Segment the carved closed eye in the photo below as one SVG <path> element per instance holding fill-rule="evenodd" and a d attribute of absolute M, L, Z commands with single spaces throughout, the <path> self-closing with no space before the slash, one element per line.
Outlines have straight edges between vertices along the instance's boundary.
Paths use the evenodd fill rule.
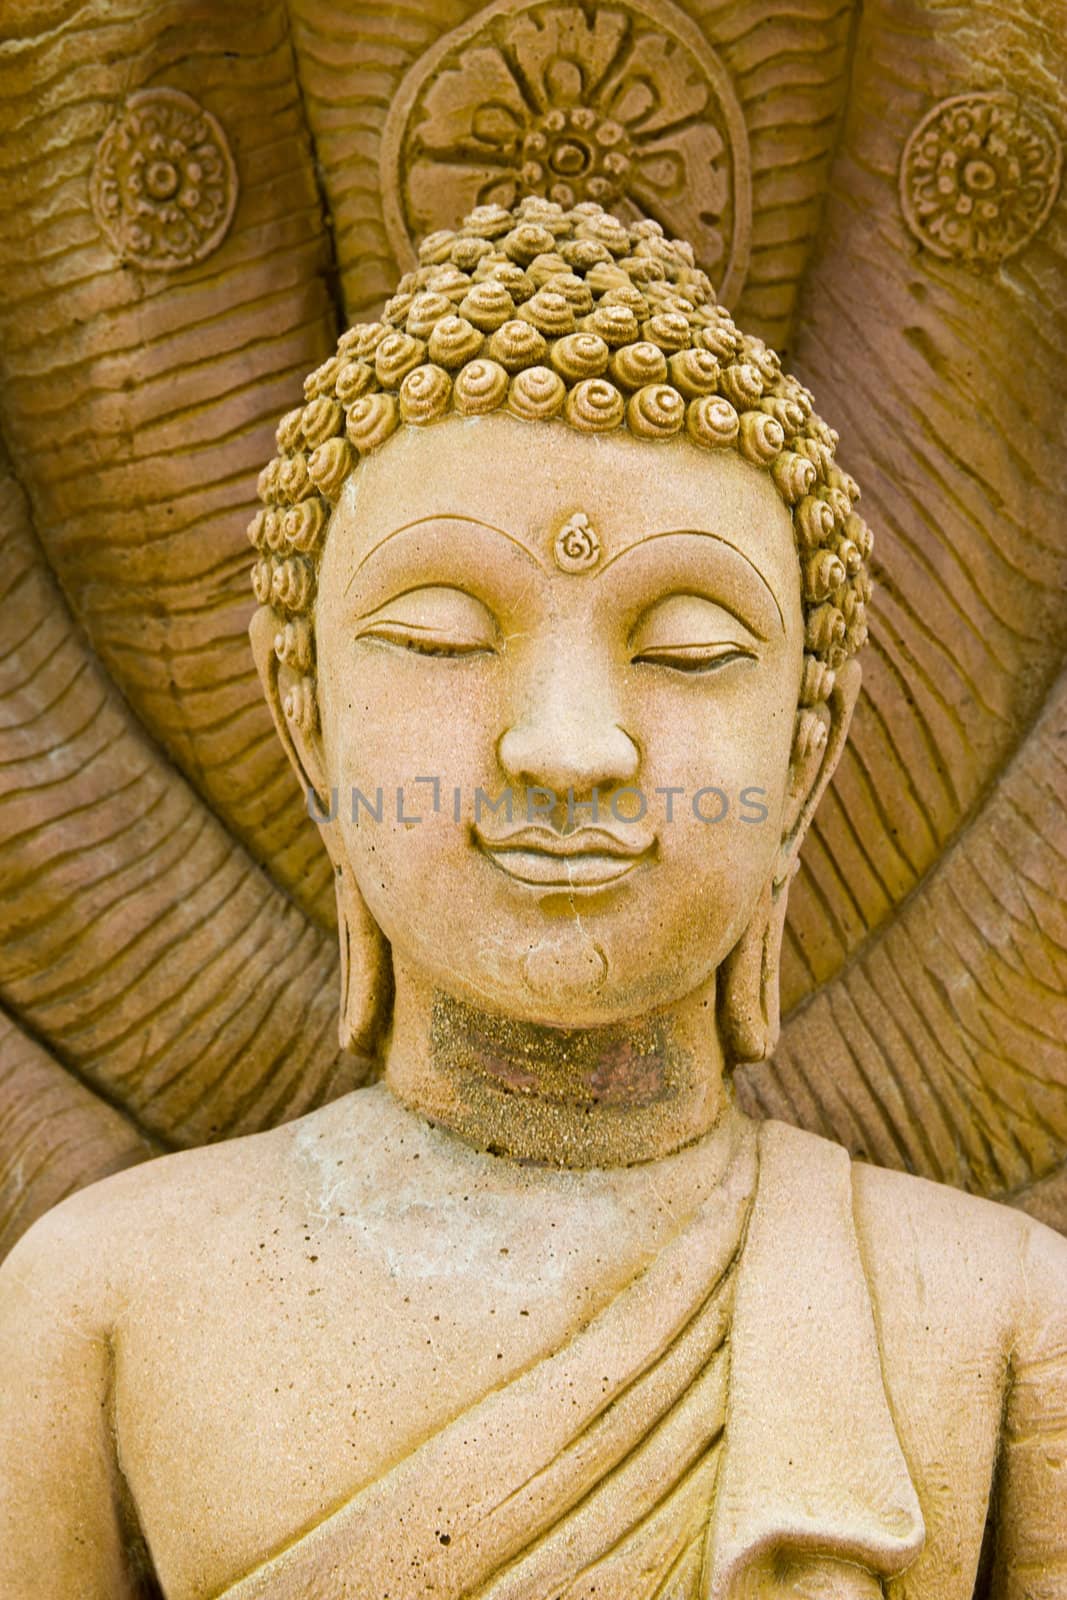
<path fill-rule="evenodd" d="M 446 586 L 427 586 L 398 595 L 359 622 L 356 633 L 357 640 L 366 640 L 425 656 L 456 659 L 496 651 L 499 639 L 499 632 L 495 619 L 483 603 L 464 591 Z"/>
<path fill-rule="evenodd" d="M 758 659 L 757 640 L 738 618 L 708 598 L 693 594 L 671 595 L 651 607 L 642 615 L 630 636 L 631 661 L 635 664 L 654 666 L 691 674 L 711 673 L 740 662 Z"/>

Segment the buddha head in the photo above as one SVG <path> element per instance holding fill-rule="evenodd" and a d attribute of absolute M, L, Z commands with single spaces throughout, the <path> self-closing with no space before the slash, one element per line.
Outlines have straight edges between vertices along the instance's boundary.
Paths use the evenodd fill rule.
<path fill-rule="evenodd" d="M 431 235 L 378 322 L 353 327 L 305 385 L 306 403 L 283 418 L 254 523 L 255 656 L 280 735 L 313 805 L 336 875 L 343 972 L 342 1043 L 370 1052 L 389 1020 L 393 972 L 414 971 L 459 1005 L 567 1031 L 626 1022 L 699 991 L 728 1066 L 765 1057 L 777 1037 L 779 956 L 789 881 L 813 810 L 836 765 L 859 684 L 855 653 L 865 640 L 870 533 L 854 509 L 859 489 L 834 461 L 837 436 L 815 415 L 811 396 L 761 341 L 739 332 L 687 247 L 649 220 L 626 225 L 597 206 L 526 200 L 514 210 L 481 206 L 455 230 Z"/>

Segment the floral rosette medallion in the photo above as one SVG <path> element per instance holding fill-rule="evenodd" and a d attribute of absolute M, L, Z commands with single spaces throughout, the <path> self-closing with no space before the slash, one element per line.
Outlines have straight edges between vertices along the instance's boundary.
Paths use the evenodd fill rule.
<path fill-rule="evenodd" d="M 390 245 L 403 266 L 413 261 L 413 240 L 449 225 L 476 206 L 496 204 L 509 209 L 525 196 L 539 196 L 565 207 L 595 201 L 627 222 L 645 214 L 692 243 L 698 263 L 711 275 L 721 299 L 732 301 L 745 278 L 750 206 L 747 131 L 729 76 L 698 28 L 668 0 L 629 0 L 623 5 L 589 8 L 524 0 L 500 0 L 439 40 L 409 71 L 392 106 L 382 144 L 382 188 Z"/>
<path fill-rule="evenodd" d="M 175 89 L 155 88 L 131 94 L 101 140 L 89 184 L 92 208 L 104 235 L 119 258 L 153 270 L 177 270 L 203 260 L 220 245 L 232 220 L 238 192 L 237 173 L 226 138 L 218 121 L 189 96 Z"/>
<path fill-rule="evenodd" d="M 918 123 L 904 150 L 900 183 L 902 208 L 910 229 L 920 243 L 940 257 L 962 261 L 978 269 L 993 266 L 1018 252 L 1032 239 L 1046 219 L 1059 191 L 1063 153 L 1058 135 L 1042 111 L 1006 92 L 960 94 L 940 102 Z"/>

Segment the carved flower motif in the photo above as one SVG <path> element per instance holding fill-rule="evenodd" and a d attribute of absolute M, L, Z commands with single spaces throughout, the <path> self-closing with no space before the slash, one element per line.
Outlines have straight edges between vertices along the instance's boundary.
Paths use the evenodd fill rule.
<path fill-rule="evenodd" d="M 114 251 L 123 259 L 157 270 L 176 270 L 203 259 L 219 246 L 231 222 L 237 196 L 237 175 L 227 141 L 219 122 L 186 94 L 161 87 L 132 94 L 101 140 L 91 177 L 90 194 L 95 216 Z"/>
<path fill-rule="evenodd" d="M 901 201 L 908 224 L 919 241 L 939 256 L 962 260 L 976 266 L 993 265 L 1020 250 L 1042 225 L 1058 193 L 1063 155 L 1057 134 L 1039 110 L 1003 92 L 958 95 L 940 103 L 917 125 L 905 149 L 901 172 Z"/>
<path fill-rule="evenodd" d="M 544 196 L 566 207 L 595 200 L 626 219 L 648 214 L 691 241 L 699 261 L 721 285 L 747 237 L 747 139 L 743 119 L 724 69 L 691 23 L 664 0 L 634 0 L 626 5 L 592 8 L 552 3 L 497 6 L 449 36 L 443 52 L 415 65 L 398 98 L 384 147 L 385 187 L 400 191 L 398 254 L 409 240 L 443 227 L 476 206 L 493 202 L 509 208 L 525 195 Z"/>

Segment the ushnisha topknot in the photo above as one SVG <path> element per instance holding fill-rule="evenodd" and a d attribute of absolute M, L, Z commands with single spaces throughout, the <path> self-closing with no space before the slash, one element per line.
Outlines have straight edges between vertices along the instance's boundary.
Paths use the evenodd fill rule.
<path fill-rule="evenodd" d="M 685 241 L 668 239 L 652 219 L 627 225 L 592 202 L 565 209 L 541 198 L 527 198 L 512 210 L 486 205 L 472 211 L 457 230 L 435 232 L 421 243 L 417 270 L 406 274 L 377 322 L 356 325 L 341 336 L 336 353 L 306 379 L 304 406 L 287 413 L 276 430 L 279 453 L 264 470 L 257 485 L 264 504 L 248 530 L 259 557 L 251 574 L 257 600 L 274 614 L 277 656 L 297 675 L 285 712 L 306 727 L 315 721 L 313 610 L 318 560 L 330 512 L 359 460 L 404 426 L 425 426 L 452 414 L 471 417 L 502 409 L 529 421 L 559 420 L 593 434 L 620 428 L 651 442 L 682 435 L 701 450 L 732 450 L 768 473 L 792 517 L 801 569 L 806 653 L 796 736 L 801 748 L 825 737 L 825 720 L 816 714 L 833 690 L 835 673 L 866 640 L 871 534 L 854 509 L 860 489 L 833 459 L 839 436 L 815 414 L 811 392 L 783 370 L 776 352 L 735 326 Z"/>

